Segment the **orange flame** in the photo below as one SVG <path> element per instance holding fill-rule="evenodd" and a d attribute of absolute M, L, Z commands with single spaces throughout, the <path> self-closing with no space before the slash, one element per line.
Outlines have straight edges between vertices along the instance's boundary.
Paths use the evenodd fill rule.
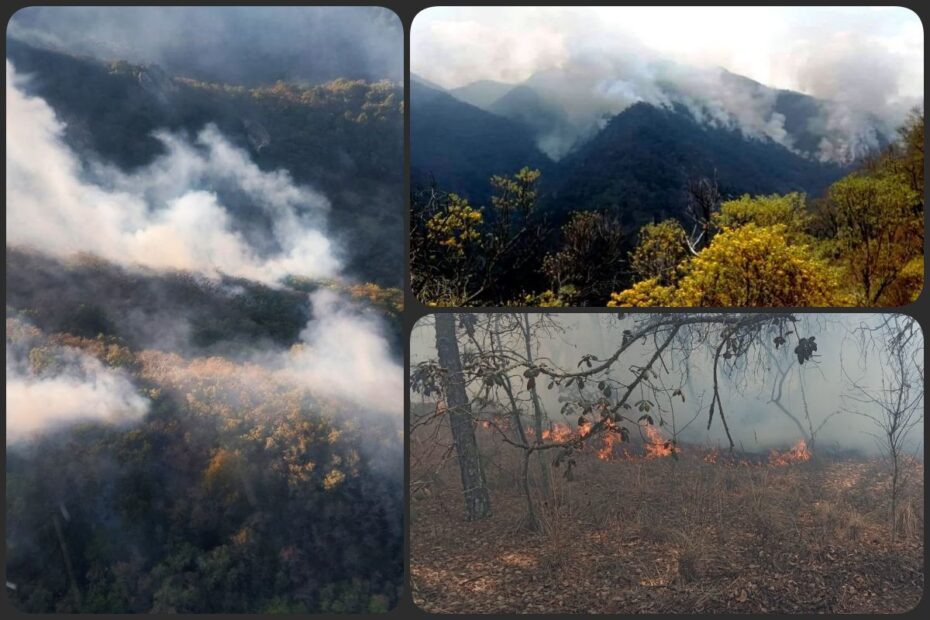
<path fill-rule="evenodd" d="M 542 439 L 548 441 L 559 443 L 564 442 L 572 436 L 573 431 L 567 424 L 557 424 L 559 423 L 553 425 L 553 427 L 549 429 L 545 429 L 542 434 Z"/>
<path fill-rule="evenodd" d="M 812 456 L 808 449 L 805 441 L 801 439 L 789 450 L 782 452 L 775 450 L 771 450 L 769 458 L 769 464 L 775 466 L 786 466 L 795 463 L 804 462 L 810 460 Z"/>
<path fill-rule="evenodd" d="M 652 425 L 642 425 L 648 440 L 644 443 L 645 457 L 647 459 L 668 457 L 680 452 L 680 449 L 675 446 L 670 440 L 666 439 L 658 429 Z"/>
<path fill-rule="evenodd" d="M 616 432 L 609 432 L 602 435 L 602 446 L 596 451 L 597 458 L 606 461 L 613 460 L 615 457 L 615 447 L 619 447 L 623 442 L 622 436 Z M 623 450 L 624 454 L 627 451 Z"/>
<path fill-rule="evenodd" d="M 569 425 L 557 423 L 553 425 L 551 429 L 544 430 L 541 439 L 558 443 L 566 441 L 575 436 L 584 438 L 591 432 L 593 424 L 590 422 L 585 422 L 576 429 L 572 429 Z"/>

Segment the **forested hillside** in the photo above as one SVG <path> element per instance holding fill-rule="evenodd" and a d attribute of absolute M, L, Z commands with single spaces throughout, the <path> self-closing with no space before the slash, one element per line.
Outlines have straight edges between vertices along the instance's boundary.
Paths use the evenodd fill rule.
<path fill-rule="evenodd" d="M 380 75 L 377 68 L 402 65 L 402 36 L 391 12 L 375 8 L 46 8 L 21 10 L 8 29 L 6 76 L 6 593 L 17 610 L 33 613 L 380 613 L 400 599 L 404 578 L 403 401 L 401 314 L 403 307 L 403 90 L 396 75 Z M 337 58 L 322 46 L 325 41 L 351 42 L 361 32 L 368 38 Z M 295 27 L 306 35 L 323 28 L 326 35 L 295 40 Z M 204 35 L 194 42 L 178 36 L 192 30 Z"/>
<path fill-rule="evenodd" d="M 479 201 L 486 200 L 490 194 L 486 182 L 492 175 L 512 172 L 523 166 L 548 168 L 551 163 L 545 155 L 538 150 L 529 131 L 517 123 L 458 100 L 451 95 L 411 79 L 411 126 L 410 130 L 411 184 L 415 187 L 425 187 L 435 184 Z"/>
<path fill-rule="evenodd" d="M 492 176 L 486 186 L 487 199 L 470 199 L 471 193 L 435 184 L 413 188 L 412 251 L 414 291 L 423 302 L 438 305 L 605 305 L 790 306 L 901 305 L 916 299 L 923 284 L 923 113 L 915 110 L 890 145 L 850 167 L 813 161 L 770 141 L 748 139 L 738 131 L 698 125 L 686 112 L 636 104 L 612 119 L 598 135 L 544 171 L 528 167 Z"/>
<path fill-rule="evenodd" d="M 124 169 L 149 165 L 165 149 L 155 130 L 183 131 L 193 135 L 211 122 L 234 144 L 248 150 L 254 162 L 265 171 L 285 167 L 297 182 L 312 184 L 325 192 L 332 204 L 329 226 L 345 250 L 348 270 L 359 278 L 398 287 L 403 264 L 402 252 L 391 236 L 403 235 L 402 170 L 396 163 L 403 155 L 403 94 L 400 85 L 385 81 L 338 80 L 317 85 L 304 85 L 282 82 L 250 87 L 194 80 L 180 75 L 168 75 L 156 65 L 135 65 L 122 61 L 103 61 L 35 47 L 8 38 L 7 57 L 20 73 L 28 76 L 28 90 L 48 101 L 65 124 L 65 139 L 73 149 L 89 152 Z M 232 201 L 230 206 L 241 214 L 250 206 Z"/>
<path fill-rule="evenodd" d="M 17 317 L 32 314 L 26 309 L 7 317 L 7 361 L 30 378 L 29 392 L 8 397 L 8 405 L 34 407 L 36 415 L 55 415 L 56 399 L 67 398 L 75 373 L 93 376 L 101 392 L 114 382 L 131 391 L 121 409 L 144 401 L 142 419 L 77 423 L 27 444 L 7 446 L 7 592 L 18 608 L 35 612 L 241 612 L 384 611 L 398 599 L 402 569 L 402 478 L 396 464 L 402 444 L 398 419 L 372 416 L 341 401 L 318 396 L 259 364 L 213 356 L 184 356 L 152 348 L 135 348 L 118 336 L 46 332 Z"/>
<path fill-rule="evenodd" d="M 819 197 L 829 183 L 842 176 L 846 169 L 837 165 L 815 162 L 770 141 L 748 140 L 739 130 L 699 125 L 684 108 L 664 109 L 641 103 L 632 106 L 609 121 L 603 130 L 560 162 L 548 207 L 564 215 L 575 210 L 606 210 L 615 213 L 622 223 L 634 230 L 646 223 L 668 217 L 682 219 L 689 180 L 716 177 L 722 196 L 760 195 L 798 191 Z"/>
<path fill-rule="evenodd" d="M 482 109 L 414 81 L 411 94 L 411 150 L 414 187 L 435 186 L 481 204 L 491 197 L 486 181 L 493 175 L 512 175 L 524 166 L 541 170 L 540 207 L 559 224 L 573 210 L 610 210 L 624 223 L 636 227 L 658 218 L 682 216 L 688 180 L 716 175 L 724 196 L 797 192 L 819 197 L 830 183 L 849 171 L 849 166 L 821 161 L 770 140 L 747 137 L 740 128 L 701 123 L 681 104 L 663 107 L 640 102 L 605 120 L 604 126 L 589 136 L 580 137 L 556 102 L 545 99 L 529 86 L 517 85 Z M 801 110 L 785 117 L 793 122 L 806 127 L 811 98 L 788 92 L 778 99 L 783 107 Z M 548 140 L 574 142 L 574 146 L 555 162 L 538 148 Z M 823 138 L 797 129 L 799 149 Z"/>

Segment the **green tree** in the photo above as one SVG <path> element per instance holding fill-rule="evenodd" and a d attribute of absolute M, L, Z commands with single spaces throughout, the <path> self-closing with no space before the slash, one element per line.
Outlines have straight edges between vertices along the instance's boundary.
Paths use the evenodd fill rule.
<path fill-rule="evenodd" d="M 855 284 L 855 295 L 860 302 L 869 305 L 883 305 L 890 302 L 885 293 L 902 278 L 911 260 L 922 254 L 922 216 L 914 215 L 913 206 L 917 197 L 900 175 L 870 175 L 858 173 L 850 175 L 833 184 L 828 191 L 829 209 L 836 226 L 835 245 L 839 260 L 849 272 Z"/>
<path fill-rule="evenodd" d="M 626 267 L 623 244 L 624 239 L 620 225 L 616 218 L 599 212 L 574 212 L 569 220 L 561 229 L 562 249 L 554 254 L 548 254 L 543 261 L 542 270 L 549 279 L 555 294 L 565 300 L 575 304 L 586 305 L 593 303 L 601 303 L 620 282 Z"/>
<path fill-rule="evenodd" d="M 493 190 L 490 208 L 474 208 L 462 197 L 432 188 L 415 193 L 412 206 L 413 218 L 411 229 L 411 266 L 413 290 L 420 300 L 430 305 L 465 306 L 476 304 L 506 304 L 513 298 L 517 286 L 537 271 L 541 242 L 545 232 L 545 225 L 536 214 L 540 171 L 524 168 L 512 176 L 494 176 L 489 180 Z"/>

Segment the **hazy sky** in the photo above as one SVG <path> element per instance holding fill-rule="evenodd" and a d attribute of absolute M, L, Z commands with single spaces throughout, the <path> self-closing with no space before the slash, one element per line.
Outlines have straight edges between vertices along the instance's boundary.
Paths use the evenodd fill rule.
<path fill-rule="evenodd" d="M 868 95 L 869 89 L 881 89 L 884 98 L 922 98 L 923 88 L 923 30 L 919 18 L 908 9 L 892 7 L 581 7 L 441 7 L 424 10 L 415 18 L 411 35 L 411 70 L 449 89 L 483 78 L 518 83 L 539 70 L 562 66 L 578 55 L 624 53 L 650 53 L 681 63 L 698 66 L 720 66 L 771 86 L 792 89 L 828 99 Z"/>
<path fill-rule="evenodd" d="M 204 79 L 248 84 L 298 80 L 323 81 L 340 77 L 403 80 L 403 30 L 399 19 L 392 11 L 379 7 L 196 7 L 28 7 L 17 12 L 10 21 L 6 36 L 34 44 L 107 59 L 120 59 L 141 63 L 158 63 L 169 72 Z"/>

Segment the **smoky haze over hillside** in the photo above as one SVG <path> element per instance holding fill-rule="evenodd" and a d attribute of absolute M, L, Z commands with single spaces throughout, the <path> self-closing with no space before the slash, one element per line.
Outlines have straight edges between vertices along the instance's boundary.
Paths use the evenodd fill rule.
<path fill-rule="evenodd" d="M 83 161 L 61 141 L 61 125 L 52 109 L 42 100 L 19 91 L 18 78 L 11 64 L 7 63 L 7 203 L 8 245 L 32 248 L 65 258 L 84 251 L 132 269 L 142 266 L 168 270 L 188 270 L 215 281 L 221 274 L 240 276 L 273 286 L 286 274 L 338 277 L 342 265 L 324 231 L 328 201 L 320 193 L 294 184 L 285 170 L 264 174 L 249 159 L 248 154 L 229 145 L 215 129 L 208 126 L 193 145 L 178 137 L 163 136 L 170 153 L 143 170 L 129 176 L 117 169 Z M 299 385 L 382 412 L 400 415 L 401 372 L 375 319 L 355 314 L 327 290 L 312 294 L 313 316 L 300 338 L 307 351 L 271 360 Z M 237 229 L 218 197 L 225 190 L 247 194 L 272 222 L 271 250 L 265 256 L 248 238 L 247 230 Z M 13 395 L 8 423 L 9 438 L 21 439 L 20 427 L 42 431 L 33 408 L 17 409 L 38 386 L 12 366 L 8 349 L 7 386 Z M 64 386 L 74 393 L 100 397 L 101 402 L 122 402 L 127 399 L 106 394 L 107 386 L 123 387 L 119 380 L 97 381 L 97 373 L 70 373 Z M 76 399 L 73 410 L 41 417 L 51 425 L 91 414 L 86 399 Z M 165 334 L 187 333 L 184 317 L 176 314 L 174 324 L 160 326 Z M 109 419 L 110 406 L 97 409 L 100 419 Z M 231 297 L 248 292 L 231 290 Z"/>
<path fill-rule="evenodd" d="M 874 388 L 881 382 L 881 376 L 876 353 L 863 346 L 855 331 L 858 327 L 878 325 L 882 315 L 822 315 L 804 314 L 796 325 L 798 336 L 814 335 L 818 344 L 817 355 L 812 362 L 799 366 L 792 352 L 793 346 L 771 347 L 772 357 L 762 356 L 762 365 L 752 364 L 735 372 L 720 372 L 722 402 L 737 449 L 753 452 L 784 448 L 795 443 L 800 437 L 797 427 L 771 402 L 779 368 L 790 368 L 783 390 L 782 403 L 802 419 L 805 400 L 814 426 L 850 404 L 849 380 L 857 380 Z M 683 382 L 684 401 L 673 401 L 675 421 L 681 441 L 726 448 L 727 438 L 718 420 L 707 430 L 707 412 L 712 392 L 712 351 L 698 348 L 691 358 L 667 354 L 659 372 L 662 384 L 670 388 Z M 541 337 L 533 355 L 537 361 L 570 371 L 577 370 L 583 355 L 592 354 L 601 360 L 607 359 L 620 346 L 624 330 L 632 328 L 636 315 L 618 319 L 612 315 L 551 314 L 562 331 Z M 852 450 L 871 455 L 877 452 L 874 422 L 862 416 L 844 412 L 830 417 L 818 435 L 818 444 L 828 449 Z M 436 358 L 434 322 L 428 317 L 417 324 L 411 335 L 411 366 Z M 630 365 L 644 365 L 654 351 L 651 341 L 620 358 L 624 362 L 613 366 L 608 377 L 628 382 L 632 376 Z M 575 424 L 560 414 L 559 388 L 548 389 L 542 380 L 538 392 L 546 413 L 552 422 Z M 921 424 L 912 435 L 906 450 L 923 453 L 923 429 Z M 569 389 L 566 395 L 570 400 L 578 397 L 577 389 Z M 671 414 L 666 411 L 662 416 L 671 429 Z M 531 405 L 524 401 L 524 414 L 531 415 Z M 423 402 L 420 395 L 411 393 L 412 402 Z M 470 346 L 461 340 L 460 349 L 465 352 Z M 666 409 L 669 403 L 659 402 Z"/>
<path fill-rule="evenodd" d="M 397 52 L 402 46 L 402 27 L 396 16 L 386 9 L 375 7 L 314 7 L 313 12 L 296 7 L 228 7 L 221 11 L 208 7 L 28 7 L 17 12 L 9 24 L 7 36 L 40 46 L 103 59 L 158 64 L 168 72 L 203 80 L 252 85 L 272 83 L 279 80 L 316 83 L 339 78 L 402 81 L 403 59 Z"/>
<path fill-rule="evenodd" d="M 616 115 L 638 101 L 668 108 L 674 103 L 686 106 L 698 120 L 709 124 L 741 129 L 747 137 L 770 140 L 823 161 L 849 162 L 882 145 L 913 107 L 923 103 L 923 33 L 918 17 L 905 9 L 770 10 L 748 9 L 725 14 L 707 8 L 695 13 L 679 9 L 444 8 L 426 10 L 414 23 L 411 35 L 411 71 L 445 88 L 456 89 L 475 83 L 473 101 L 483 101 L 497 82 L 528 86 L 541 96 L 547 113 L 561 118 L 570 130 L 558 124 L 537 136 L 539 147 L 556 160 L 603 125 L 605 117 Z M 787 101 L 781 89 L 795 90 L 818 100 L 806 102 Z M 813 144 L 804 144 L 807 133 L 819 136 Z"/>
<path fill-rule="evenodd" d="M 389 286 L 402 280 L 402 113 L 402 40 L 396 16 L 381 8 L 48 8 L 21 10 L 9 26 L 6 51 L 6 467 L 6 592 L 11 605 L 27 613 L 373 613 L 387 611 L 399 598 L 403 582 L 403 375 L 399 337 L 402 292 Z"/>
<path fill-rule="evenodd" d="M 288 272 L 328 277 L 338 275 L 338 259 L 320 226 L 330 205 L 326 198 L 313 190 L 295 185 L 287 171 L 262 172 L 243 150 L 233 147 L 212 124 L 206 127 L 192 144 L 181 135 L 157 134 L 168 152 L 143 170 L 128 175 L 113 166 L 85 162 L 63 142 L 63 125 L 53 109 L 39 97 L 30 97 L 21 90 L 21 81 L 9 61 L 7 65 L 7 157 L 8 243 L 43 247 L 50 253 L 66 255 L 84 250 L 121 263 L 139 263 L 154 267 L 225 273 L 273 283 Z M 271 222 L 271 237 L 262 244 L 249 241 L 258 234 L 235 228 L 235 221 L 218 196 L 236 192 L 244 194 Z M 270 246 L 265 260 L 256 245 Z"/>
<path fill-rule="evenodd" d="M 157 129 L 153 134 L 164 151 L 147 165 L 129 171 L 65 140 L 66 121 L 46 100 L 27 91 L 43 75 L 22 75 L 6 60 L 6 197 L 7 247 L 61 259 L 57 286 L 72 287 L 63 264 L 92 255 L 103 263 L 86 271 L 96 287 L 106 282 L 103 272 L 123 269 L 123 283 L 148 281 L 151 305 L 102 292 L 94 311 L 111 310 L 98 326 L 102 333 L 116 325 L 124 331 L 153 317 L 158 317 L 134 343 L 190 354 L 204 354 L 191 343 L 190 308 L 167 309 L 183 296 L 171 298 L 157 274 L 185 278 L 207 296 L 226 297 L 230 304 L 254 310 L 256 290 L 281 291 L 286 303 L 263 318 L 287 324 L 304 314 L 302 331 L 274 342 L 232 334 L 238 358 L 262 364 L 315 393 L 358 405 L 369 411 L 400 416 L 402 371 L 380 317 L 357 310 L 355 302 L 328 290 L 295 291 L 281 283 L 286 276 L 338 280 L 346 276 L 345 253 L 330 230 L 331 200 L 321 189 L 297 182 L 286 167 L 263 171 L 253 159 L 253 152 L 233 143 L 211 122 L 194 134 Z M 74 9 L 21 10 L 10 23 L 9 36 L 105 57 L 110 54 L 172 66 L 189 60 L 213 79 L 271 82 L 279 78 L 322 79 L 396 73 L 401 62 L 399 26 L 389 11 L 343 10 Z M 75 395 L 68 409 L 67 398 L 35 400 L 26 397 L 44 387 L 22 372 L 21 354 L 7 349 L 7 387 L 12 396 L 7 437 L 16 440 L 75 419 L 112 419 L 111 410 L 128 402 L 136 413 L 146 408 L 121 393 L 128 384 L 119 373 L 107 373 L 79 355 L 63 351 L 74 360 L 52 386 Z M 18 277 L 19 300 L 35 299 L 28 277 Z M 62 293 L 55 302 L 63 313 L 81 294 Z M 276 76 L 274 58 L 281 58 L 288 74 Z M 256 60 L 251 67 L 237 65 L 237 58 Z M 248 280 L 249 288 L 229 281 L 230 277 Z M 359 37 L 358 45 L 339 44 Z M 299 344 L 297 352 L 281 346 Z M 87 406 L 97 398 L 102 407 Z"/>

